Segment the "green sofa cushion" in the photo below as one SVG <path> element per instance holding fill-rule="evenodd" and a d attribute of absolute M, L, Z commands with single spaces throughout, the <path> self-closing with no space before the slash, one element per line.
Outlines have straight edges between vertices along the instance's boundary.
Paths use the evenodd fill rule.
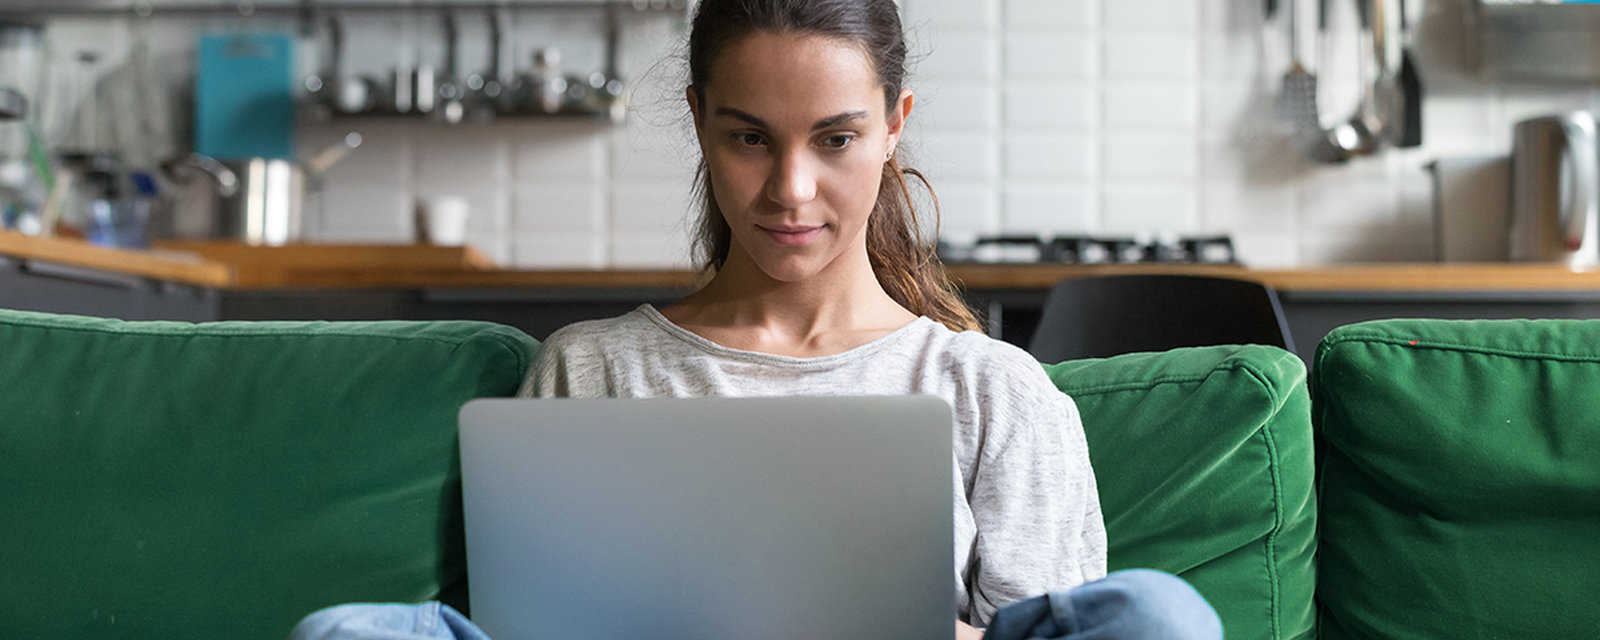
<path fill-rule="evenodd" d="M 473 397 L 512 395 L 528 368 L 535 341 L 511 328 L 477 322 L 213 323 L 134 322 L 0 311 L 0 581 L 0 638 L 283 638 L 298 618 L 321 606 L 354 600 L 415 601 L 432 598 L 464 573 L 455 415 Z"/>
<path fill-rule="evenodd" d="M 1310 412 L 1303 362 L 1284 350 L 1263 346 L 1218 346 L 1126 355 L 1105 359 L 1071 361 L 1045 367 L 1059 388 L 1075 399 L 1082 415 L 1108 532 L 1110 569 L 1155 568 L 1177 574 L 1192 583 L 1216 608 L 1230 639 L 1310 638 L 1314 635 L 1313 600 L 1316 530 Z"/>
<path fill-rule="evenodd" d="M 1315 423 L 1323 446 L 1318 454 L 1322 536 L 1318 594 L 1323 635 L 1328 638 L 1591 638 L 1600 632 L 1600 510 L 1600 321 L 1547 320 L 1491 321 L 1393 320 L 1350 325 L 1330 333 L 1319 346 L 1314 365 Z"/>

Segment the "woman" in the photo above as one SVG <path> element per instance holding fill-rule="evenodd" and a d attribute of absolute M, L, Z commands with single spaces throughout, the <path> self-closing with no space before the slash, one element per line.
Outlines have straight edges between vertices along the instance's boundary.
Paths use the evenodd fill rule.
<path fill-rule="evenodd" d="M 904 85 L 906 46 L 893 0 L 703 0 L 693 21 L 686 98 L 703 155 L 698 186 L 702 202 L 697 241 L 710 279 L 704 287 L 664 310 L 645 305 L 621 317 L 572 325 L 551 335 L 522 392 L 537 397 L 608 397 L 927 394 L 949 399 L 955 412 L 955 584 L 958 600 L 957 638 L 979 638 L 1002 607 L 1054 590 L 1068 589 L 1106 577 L 1106 543 L 1094 478 L 1076 408 L 1026 352 L 983 335 L 920 234 L 905 175 L 894 154 L 915 101 Z M 1162 621 L 1134 607 L 1109 612 L 1101 595 L 1144 596 L 1170 588 L 1181 597 L 1143 601 L 1209 608 L 1175 578 L 1135 573 L 1011 611 L 1018 633 L 1036 633 L 1040 621 L 1052 622 L 1063 635 L 1117 618 L 1121 632 L 1143 637 Z M 1088 608 L 1070 620 L 1050 620 L 1073 603 Z"/>

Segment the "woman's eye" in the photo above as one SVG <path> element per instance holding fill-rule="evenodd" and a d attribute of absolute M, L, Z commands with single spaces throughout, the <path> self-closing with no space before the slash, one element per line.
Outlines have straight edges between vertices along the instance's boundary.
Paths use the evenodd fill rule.
<path fill-rule="evenodd" d="M 823 141 L 823 145 L 830 148 L 837 149 L 842 149 L 848 146 L 856 137 L 848 135 L 835 135 L 827 137 Z"/>
<path fill-rule="evenodd" d="M 752 133 L 742 133 L 734 135 L 735 141 L 745 146 L 760 146 L 764 141 L 760 135 Z"/>

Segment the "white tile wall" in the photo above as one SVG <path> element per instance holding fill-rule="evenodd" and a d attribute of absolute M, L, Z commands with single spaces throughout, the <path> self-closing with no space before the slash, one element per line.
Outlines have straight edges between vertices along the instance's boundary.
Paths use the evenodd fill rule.
<path fill-rule="evenodd" d="M 1350 261 L 1432 259 L 1430 185 L 1423 167 L 1438 156 L 1506 153 L 1515 119 L 1559 110 L 1600 107 L 1600 88 L 1486 84 L 1461 67 L 1459 15 L 1467 0 L 1426 0 L 1418 56 L 1428 93 L 1425 109 L 1426 146 L 1336 167 L 1313 164 L 1295 152 L 1275 114 L 1275 97 L 1287 59 L 1280 25 L 1264 24 L 1257 2 L 1200 0 L 903 0 L 918 101 L 902 156 L 927 172 L 941 198 L 944 232 L 960 239 L 986 233 L 1231 233 L 1244 260 L 1261 266 L 1288 267 Z M 634 85 L 633 112 L 626 126 L 554 121 L 423 127 L 400 121 L 361 121 L 367 144 L 332 171 L 308 228 L 316 241 L 404 242 L 413 236 L 410 212 L 418 199 L 441 194 L 465 195 L 476 209 L 472 240 L 495 258 L 520 267 L 644 267 L 687 264 L 690 188 L 697 151 L 683 105 L 682 18 L 630 14 L 625 19 L 621 66 Z M 513 31 L 516 63 L 524 64 L 536 45 L 561 45 L 569 68 L 591 68 L 600 58 L 597 19 L 575 15 L 559 20 L 524 18 Z M 383 69 L 397 56 L 389 41 L 438 30 L 437 19 L 383 17 L 351 37 L 351 66 Z M 129 23 L 70 20 L 50 26 L 59 52 L 103 51 L 109 70 L 131 45 Z M 183 76 L 194 31 L 240 29 L 233 21 L 207 21 L 183 30 L 163 25 L 159 44 L 163 76 L 174 82 Z M 1353 101 L 1353 54 L 1345 49 L 1324 65 L 1327 106 Z M 338 140 L 349 124 L 302 127 L 301 148 Z M 427 59 L 438 54 L 436 44 L 397 54 Z M 483 26 L 463 19 L 463 30 L 481 41 Z M 462 51 L 467 66 L 483 64 L 483 52 Z"/>

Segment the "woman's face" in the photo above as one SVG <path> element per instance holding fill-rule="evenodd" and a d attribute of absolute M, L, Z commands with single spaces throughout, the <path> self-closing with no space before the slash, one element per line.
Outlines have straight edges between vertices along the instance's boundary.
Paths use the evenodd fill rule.
<path fill-rule="evenodd" d="M 912 102 L 910 92 L 904 91 L 894 112 L 886 112 L 883 88 L 867 55 L 846 41 L 815 35 L 784 35 L 761 32 L 733 42 L 713 64 L 701 106 L 692 87 L 689 100 L 716 201 L 732 231 L 729 265 L 747 259 L 771 278 L 785 282 L 799 282 L 839 264 L 866 264 L 865 226 L 877 200 L 884 162 L 896 143 Z"/>

